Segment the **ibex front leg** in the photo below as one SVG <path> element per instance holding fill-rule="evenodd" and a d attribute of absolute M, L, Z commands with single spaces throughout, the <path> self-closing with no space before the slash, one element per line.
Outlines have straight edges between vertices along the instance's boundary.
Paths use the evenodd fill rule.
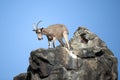
<path fill-rule="evenodd" d="M 48 39 L 48 47 L 51 48 L 50 41 Z"/>
<path fill-rule="evenodd" d="M 54 37 L 53 36 L 52 45 L 53 43 L 53 48 L 55 48 L 55 42 L 56 38 Z"/>
<path fill-rule="evenodd" d="M 48 36 L 47 35 L 48 43 L 48 47 L 51 48 L 52 46 L 51 45 L 51 41 L 54 39 L 52 38 Z"/>

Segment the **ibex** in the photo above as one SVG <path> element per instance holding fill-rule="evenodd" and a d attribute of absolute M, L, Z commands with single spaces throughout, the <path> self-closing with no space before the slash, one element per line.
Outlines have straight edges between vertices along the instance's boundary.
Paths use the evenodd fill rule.
<path fill-rule="evenodd" d="M 63 40 L 62 39 L 64 38 L 66 42 L 68 50 L 69 49 L 70 49 L 68 41 L 68 31 L 65 25 L 61 24 L 56 24 L 49 26 L 46 28 L 38 28 L 38 24 L 42 21 L 40 21 L 32 26 L 34 26 L 33 32 L 34 31 L 35 31 L 38 37 L 38 40 L 42 40 L 43 39 L 42 35 L 46 35 L 46 36 L 48 40 L 48 45 L 50 49 L 51 45 L 50 42 L 52 41 L 53 46 L 55 49 L 55 40 L 58 40 L 62 46 L 65 46 Z"/>

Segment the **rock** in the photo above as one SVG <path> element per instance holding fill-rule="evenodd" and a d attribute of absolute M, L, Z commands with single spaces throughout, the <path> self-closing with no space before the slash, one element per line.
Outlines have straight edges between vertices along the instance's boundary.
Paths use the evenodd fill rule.
<path fill-rule="evenodd" d="M 14 80 L 26 80 L 27 74 L 28 73 L 22 73 L 20 74 L 15 77 L 14 76 Z"/>
<path fill-rule="evenodd" d="M 66 48 L 59 46 L 55 48 L 47 49 L 42 49 L 42 48 L 32 51 L 29 60 L 29 66 L 27 72 L 28 73 L 21 74 L 15 77 L 14 76 L 14 80 L 118 80 L 118 71 L 117 69 L 118 65 L 118 61 L 116 57 L 114 55 L 107 47 L 105 43 L 96 35 L 84 27 L 79 27 L 74 34 L 73 38 L 69 41 L 71 48 L 71 50 L 67 50 Z"/>

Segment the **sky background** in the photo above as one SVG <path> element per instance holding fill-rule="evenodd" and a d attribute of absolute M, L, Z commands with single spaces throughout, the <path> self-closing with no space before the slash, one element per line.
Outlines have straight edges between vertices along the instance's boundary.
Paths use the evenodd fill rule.
<path fill-rule="evenodd" d="M 37 38 L 36 34 L 32 31 L 33 27 L 33 23 L 37 22 L 40 20 L 44 21 L 40 24 L 40 26 L 45 27 L 49 26 L 49 25 L 58 23 L 65 24 L 67 27 L 69 31 L 69 40 L 73 35 L 73 34 L 78 27 L 81 26 L 85 26 L 91 31 L 98 35 L 107 45 L 108 47 L 114 54 L 118 59 L 119 61 L 120 53 L 120 25 L 120 0 L 0 0 L 0 58 L 0 80 L 13 80 L 13 77 L 19 74 L 19 73 L 23 73 L 27 71 L 27 68 L 29 64 L 29 60 L 30 52 L 33 50 L 40 48 L 48 48 L 47 40 L 45 36 L 43 41 L 38 41 Z M 119 64 L 119 73 L 120 71 L 120 63 L 118 60 Z M 120 76 L 119 79 L 120 80 Z"/>

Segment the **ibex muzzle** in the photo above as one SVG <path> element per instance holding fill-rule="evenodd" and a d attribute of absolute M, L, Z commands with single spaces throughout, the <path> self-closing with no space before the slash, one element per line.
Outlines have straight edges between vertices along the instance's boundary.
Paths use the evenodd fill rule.
<path fill-rule="evenodd" d="M 40 21 L 35 25 L 34 26 L 33 32 L 34 31 L 35 31 L 38 37 L 38 41 L 39 40 L 43 39 L 42 35 L 46 35 L 46 36 L 48 40 L 48 44 L 49 48 L 51 47 L 50 42 L 52 41 L 54 49 L 55 47 L 55 40 L 57 40 L 62 44 L 60 45 L 65 46 L 64 42 L 61 40 L 64 38 L 66 42 L 68 50 L 69 49 L 70 49 L 68 41 L 68 31 L 65 25 L 61 24 L 56 24 L 49 26 L 47 27 L 49 28 L 38 28 L 38 24 L 42 21 Z"/>

